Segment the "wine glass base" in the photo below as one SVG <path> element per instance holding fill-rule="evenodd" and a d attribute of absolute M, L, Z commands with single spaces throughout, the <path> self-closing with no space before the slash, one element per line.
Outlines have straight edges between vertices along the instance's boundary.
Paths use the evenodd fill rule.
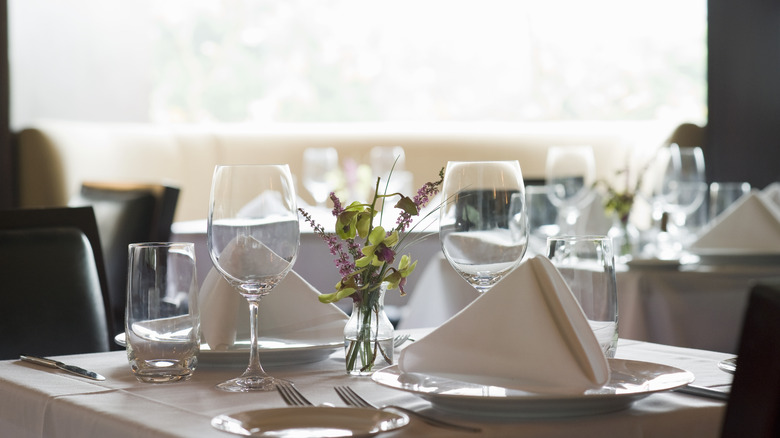
<path fill-rule="evenodd" d="M 267 391 L 275 391 L 277 386 L 291 383 L 290 381 L 269 376 L 248 377 L 242 376 L 218 384 L 216 385 L 219 389 L 230 392 L 244 392 Z"/>

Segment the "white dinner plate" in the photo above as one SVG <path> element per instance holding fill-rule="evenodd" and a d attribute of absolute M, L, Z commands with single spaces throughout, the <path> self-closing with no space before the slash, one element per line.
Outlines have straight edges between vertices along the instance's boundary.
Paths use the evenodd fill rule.
<path fill-rule="evenodd" d="M 754 249 L 744 248 L 723 248 L 703 249 L 699 248 L 692 251 L 700 257 L 700 263 L 706 265 L 721 265 L 725 264 L 732 265 L 763 265 L 776 264 L 780 263 L 780 252 L 768 252 L 770 251 L 758 252 Z"/>
<path fill-rule="evenodd" d="M 431 402 L 434 408 L 459 415 L 487 417 L 520 418 L 546 418 L 590 415 L 618 411 L 630 407 L 633 402 L 656 392 L 671 390 L 686 385 L 695 379 L 691 372 L 665 365 L 631 360 L 609 359 L 611 374 L 610 381 L 601 388 L 578 394 L 541 394 L 494 386 L 489 386 L 430 375 L 401 372 L 396 364 L 373 373 L 372 379 L 381 385 L 412 393 Z"/>
<path fill-rule="evenodd" d="M 681 265 L 681 261 L 678 259 L 670 259 L 648 258 L 634 258 L 626 262 L 626 265 L 632 268 L 640 268 L 663 269 L 678 269 Z"/>
<path fill-rule="evenodd" d="M 254 410 L 216 416 L 211 420 L 211 425 L 220 430 L 239 435 L 259 437 L 365 437 L 400 428 L 408 424 L 409 418 L 404 413 L 373 409 L 357 408 L 323 407 L 291 407 L 285 408 Z"/>
<path fill-rule="evenodd" d="M 261 337 L 258 342 L 258 352 L 263 366 L 275 366 L 310 363 L 316 362 L 327 359 L 330 355 L 344 346 L 343 339 L 321 340 L 313 340 L 309 341 L 299 340 L 274 339 Z M 238 341 L 233 348 L 223 351 L 214 351 L 205 343 L 200 346 L 199 364 L 206 365 L 241 365 L 245 366 L 249 356 L 249 340 L 245 341 Z M 126 346 L 125 339 L 125 333 L 120 333 L 113 338 L 119 346 Z"/>

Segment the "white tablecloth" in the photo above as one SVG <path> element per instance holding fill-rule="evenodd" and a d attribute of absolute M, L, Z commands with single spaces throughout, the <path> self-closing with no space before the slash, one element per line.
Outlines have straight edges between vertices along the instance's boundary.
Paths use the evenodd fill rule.
<path fill-rule="evenodd" d="M 108 378 L 103 382 L 95 382 L 46 368 L 14 360 L 0 362 L 0 437 L 114 437 L 227 437 L 232 435 L 213 429 L 209 420 L 218 414 L 285 406 L 277 392 L 244 394 L 224 392 L 215 388 L 217 383 L 240 374 L 245 366 L 244 362 L 223 366 L 199 367 L 190 381 L 170 384 L 146 384 L 138 382 L 130 373 L 124 351 L 94 354 L 65 356 L 60 360 L 95 370 Z M 425 436 L 438 437 L 467 436 L 514 437 L 523 436 L 546 437 L 661 437 L 666 438 L 717 437 L 725 410 L 725 402 L 677 393 L 658 393 L 638 401 L 629 409 L 621 412 L 576 418 L 549 420 L 488 421 L 471 418 L 453 418 L 430 408 L 429 403 L 411 394 L 377 385 L 368 378 L 345 376 L 343 354 L 339 352 L 319 363 L 267 369 L 274 375 L 293 380 L 301 391 L 316 404 L 327 402 L 343 406 L 333 389 L 334 385 L 348 384 L 369 400 L 381 404 L 396 404 L 482 428 L 482 434 L 456 433 L 448 429 L 435 428 L 413 419 L 409 426 L 384 436 Z M 663 363 L 692 371 L 701 385 L 729 384 L 732 376 L 717 369 L 716 362 L 731 356 L 720 353 L 621 340 L 617 357 Z"/>
<path fill-rule="evenodd" d="M 617 272 L 619 317 L 619 332 L 621 337 L 663 344 L 725 352 L 736 353 L 745 308 L 751 286 L 758 280 L 780 276 L 780 266 L 769 265 L 757 266 L 722 265 L 716 266 L 691 265 L 676 269 L 627 269 L 624 265 Z M 399 327 L 408 328 L 437 326 L 451 317 L 477 297 L 477 292 L 462 279 L 442 256 L 438 255 L 420 274 L 416 288 L 412 290 L 407 306 L 405 306 Z"/>

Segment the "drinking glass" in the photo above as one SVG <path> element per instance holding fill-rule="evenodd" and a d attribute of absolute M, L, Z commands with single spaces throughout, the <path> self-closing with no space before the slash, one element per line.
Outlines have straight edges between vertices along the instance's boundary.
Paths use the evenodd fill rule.
<path fill-rule="evenodd" d="M 328 199 L 331 189 L 328 179 L 328 174 L 338 167 L 338 151 L 334 148 L 306 148 L 303 154 L 303 185 L 311 194 L 318 206 L 323 207 Z"/>
<path fill-rule="evenodd" d="M 127 357 L 134 375 L 139 381 L 153 383 L 173 382 L 189 379 L 197 366 L 200 342 L 197 277 L 194 247 L 193 243 L 165 243 L 130 244 L 128 248 L 128 289 L 126 305 L 125 332 Z"/>
<path fill-rule="evenodd" d="M 263 369 L 258 356 L 258 309 L 261 298 L 271 292 L 292 268 L 297 255 L 299 244 L 299 227 L 294 186 L 288 165 L 245 165 L 241 166 L 217 166 L 213 175 L 208 222 L 208 248 L 213 264 L 230 285 L 248 301 L 250 315 L 250 347 L 249 365 L 241 376 L 216 385 L 221 389 L 234 392 L 263 391 L 273 390 L 286 381 L 269 376 Z"/>
<path fill-rule="evenodd" d="M 618 311 L 616 277 L 614 266 L 614 257 L 611 238 L 605 236 L 564 236 L 547 238 L 547 256 L 561 274 L 580 305 L 605 355 L 612 359 L 615 355 L 618 338 Z"/>
<path fill-rule="evenodd" d="M 710 195 L 709 204 L 709 220 L 712 220 L 743 196 L 749 193 L 751 189 L 750 183 L 746 182 L 714 182 L 710 184 L 709 195 Z"/>
<path fill-rule="evenodd" d="M 495 161 L 491 162 L 448 162 L 442 189 L 443 204 L 440 210 L 440 240 L 445 257 L 457 272 L 480 293 L 486 292 L 519 265 L 526 251 L 528 240 L 528 229 L 525 205 L 525 188 L 519 163 L 515 161 Z"/>
<path fill-rule="evenodd" d="M 561 232 L 565 234 L 576 234 L 575 225 L 583 208 L 592 200 L 593 194 L 591 188 L 595 180 L 595 160 L 592 148 L 588 146 L 553 146 L 548 149 L 546 164 L 546 182 L 549 187 L 548 195 L 550 200 L 559 210 L 559 221 L 561 225 Z"/>

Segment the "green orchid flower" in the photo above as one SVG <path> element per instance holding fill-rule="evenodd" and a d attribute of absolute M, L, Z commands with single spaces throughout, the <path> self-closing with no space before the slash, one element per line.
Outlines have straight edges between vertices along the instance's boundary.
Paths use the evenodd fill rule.
<path fill-rule="evenodd" d="M 371 226 L 372 220 L 376 212 L 364 204 L 355 201 L 346 208 L 342 213 L 338 215 L 335 228 L 338 236 L 343 239 L 354 239 L 356 235 L 365 238 L 368 234 Z"/>
<path fill-rule="evenodd" d="M 388 282 L 388 290 L 392 289 L 399 288 L 402 296 L 405 295 L 404 286 L 406 282 L 406 278 L 413 272 L 417 265 L 417 261 L 411 262 L 411 258 L 407 255 L 402 255 L 398 268 L 391 269 L 391 273 L 383 279 Z"/>
<path fill-rule="evenodd" d="M 393 263 L 395 257 L 395 253 L 392 248 L 398 243 L 399 239 L 398 232 L 394 230 L 389 236 L 382 226 L 376 226 L 370 233 L 367 239 L 367 245 L 361 251 L 364 256 L 354 262 L 356 267 L 361 268 L 371 265 L 378 267 L 386 263 Z"/>

